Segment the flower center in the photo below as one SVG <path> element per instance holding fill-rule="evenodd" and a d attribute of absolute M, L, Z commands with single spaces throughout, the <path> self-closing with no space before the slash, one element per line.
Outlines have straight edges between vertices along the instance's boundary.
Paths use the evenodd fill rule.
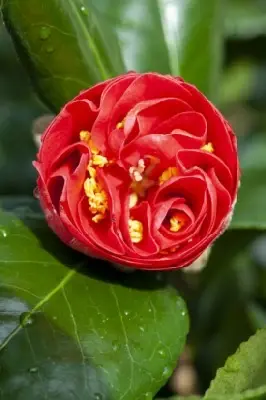
<path fill-rule="evenodd" d="M 169 221 L 170 223 L 170 231 L 175 233 L 179 231 L 185 224 L 185 220 L 178 212 L 171 217 Z"/>
<path fill-rule="evenodd" d="M 145 168 L 145 164 L 143 159 L 140 159 L 138 162 L 137 167 L 135 167 L 133 166 L 129 168 L 129 173 L 132 180 L 132 181 L 139 182 L 143 180 L 143 175 Z"/>

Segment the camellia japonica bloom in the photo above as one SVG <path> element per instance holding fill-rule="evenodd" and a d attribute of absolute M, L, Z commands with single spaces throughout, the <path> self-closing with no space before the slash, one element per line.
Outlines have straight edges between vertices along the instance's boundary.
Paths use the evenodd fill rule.
<path fill-rule="evenodd" d="M 40 201 L 49 225 L 62 241 L 73 248 L 93 257 L 101 258 L 126 266 L 143 269 L 168 269 L 186 267 L 197 259 L 227 227 L 235 203 L 239 178 L 239 167 L 235 137 L 229 124 L 215 107 L 196 87 L 185 82 L 180 78 L 151 73 L 139 73 L 131 72 L 98 84 L 83 92 L 66 104 L 44 133 L 35 166 L 39 174 L 37 183 Z"/>

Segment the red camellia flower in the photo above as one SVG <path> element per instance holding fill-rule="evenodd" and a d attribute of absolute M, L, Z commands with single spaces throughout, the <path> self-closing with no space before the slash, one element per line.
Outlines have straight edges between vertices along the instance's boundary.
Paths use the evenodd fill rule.
<path fill-rule="evenodd" d="M 38 184 L 40 201 L 49 225 L 66 244 L 86 254 L 131 267 L 145 269 L 169 269 L 187 266 L 197 259 L 227 226 L 235 203 L 239 177 L 239 168 L 235 137 L 228 123 L 214 106 L 193 86 L 178 78 L 152 73 L 142 74 L 131 72 L 96 85 L 84 91 L 65 106 L 44 133 L 35 165 L 39 173 Z"/>

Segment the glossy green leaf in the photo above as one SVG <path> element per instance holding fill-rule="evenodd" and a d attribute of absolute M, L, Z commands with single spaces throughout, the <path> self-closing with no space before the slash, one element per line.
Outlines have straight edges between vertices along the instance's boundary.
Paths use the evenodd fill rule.
<path fill-rule="evenodd" d="M 22 60 L 25 61 L 32 78 L 42 96 L 56 111 L 66 102 L 75 96 L 82 90 L 97 82 L 125 71 L 116 35 L 104 18 L 91 9 L 89 0 L 39 0 L 36 8 L 36 0 L 4 0 L 3 13 L 5 21 L 14 40 Z"/>
<path fill-rule="evenodd" d="M 221 64 L 222 44 L 222 23 L 221 0 L 190 0 L 185 2 L 181 0 L 153 0 L 141 1 L 100 0 L 96 3 L 91 0 L 39 0 L 37 8 L 34 0 L 5 0 L 3 9 L 5 20 L 14 39 L 22 59 L 25 63 L 39 91 L 49 104 L 56 109 L 83 89 L 101 80 L 125 71 L 120 51 L 121 47 L 127 70 L 150 71 L 180 75 L 190 82 L 195 84 L 204 92 L 213 98 L 217 95 L 217 82 Z"/>
<path fill-rule="evenodd" d="M 248 390 L 244 392 L 236 394 L 219 395 L 202 397 L 196 396 L 189 396 L 183 397 L 177 396 L 166 399 L 158 399 L 161 400 L 198 400 L 202 399 L 202 400 L 206 399 L 211 400 L 265 400 L 266 398 L 266 386 L 262 386 L 262 387 L 252 390 Z"/>
<path fill-rule="evenodd" d="M 119 35 L 126 63 L 128 69 L 134 69 L 141 71 L 153 70 L 163 73 L 169 72 L 175 75 L 180 75 L 188 81 L 197 85 L 203 92 L 215 98 L 217 94 L 217 82 L 220 70 L 222 54 L 222 21 L 223 17 L 221 0 L 144 0 L 123 0 L 100 0 L 96 3 L 99 10 L 110 18 Z"/>
<path fill-rule="evenodd" d="M 266 384 L 266 354 L 264 350 L 266 341 L 266 329 L 260 330 L 246 342 L 241 344 L 237 352 L 232 356 L 228 358 L 223 368 L 219 369 L 206 394 L 205 398 L 210 399 L 215 396 L 228 395 L 232 396 L 250 389 L 259 389 L 260 386 Z"/>
<path fill-rule="evenodd" d="M 153 273 L 136 272 L 127 274 L 117 271 L 109 265 L 98 260 L 89 259 L 67 248 L 51 233 L 41 215 L 31 209 L 30 203 L 22 201 L 17 212 L 19 219 L 14 213 L 0 212 L 0 321 L 1 325 L 0 336 L 1 347 L 0 356 L 0 368 L 5 372 L 0 374 L 0 398 L 13 400 L 46 399 L 70 400 L 74 399 L 115 400 L 139 400 L 150 399 L 168 379 L 173 370 L 184 343 L 188 328 L 188 320 L 185 305 L 174 289 L 168 287 L 160 275 Z"/>
<path fill-rule="evenodd" d="M 36 176 L 34 169 L 32 167 L 32 161 L 35 157 L 36 151 L 31 132 L 32 128 L 32 121 L 38 116 L 46 110 L 38 101 L 33 92 L 25 72 L 20 64 L 10 38 L 3 26 L 0 25 L 0 85 L 1 89 L 0 94 L 0 194 L 26 194 L 31 195 L 35 184 Z"/>

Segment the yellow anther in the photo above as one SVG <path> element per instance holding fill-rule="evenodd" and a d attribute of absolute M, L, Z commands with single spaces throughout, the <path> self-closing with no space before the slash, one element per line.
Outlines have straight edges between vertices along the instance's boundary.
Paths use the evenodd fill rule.
<path fill-rule="evenodd" d="M 167 181 L 171 178 L 178 175 L 178 169 L 175 167 L 170 167 L 166 169 L 159 178 L 159 183 L 160 185 L 166 182 Z"/>
<path fill-rule="evenodd" d="M 88 142 L 91 137 L 91 135 L 89 131 L 83 130 L 79 132 L 81 133 L 79 134 L 80 138 L 81 141 Z"/>
<path fill-rule="evenodd" d="M 129 207 L 130 209 L 134 207 L 137 204 L 138 200 L 138 195 L 135 193 L 131 193 L 129 197 Z"/>
<path fill-rule="evenodd" d="M 107 158 L 98 154 L 93 156 L 92 164 L 95 166 L 102 167 L 108 163 L 108 162 Z"/>
<path fill-rule="evenodd" d="M 95 167 L 104 167 L 108 162 L 107 158 L 99 154 L 100 152 L 98 148 L 94 144 L 91 137 L 91 133 L 89 131 L 81 130 L 79 136 L 80 136 L 80 140 L 85 142 L 90 148 L 92 154 L 92 158 L 88 164 L 87 169 L 89 176 L 84 183 L 84 189 L 85 193 L 88 198 L 89 208 L 90 212 L 93 214 L 92 221 L 96 223 L 100 222 L 101 220 L 105 218 L 108 207 L 108 199 L 106 193 L 100 184 L 97 180 L 97 171 Z"/>
<path fill-rule="evenodd" d="M 86 196 L 89 197 L 93 194 L 97 187 L 97 186 L 96 182 L 94 178 L 87 178 L 84 183 L 84 188 Z"/>
<path fill-rule="evenodd" d="M 91 138 L 91 133 L 89 131 L 81 130 L 79 136 L 80 136 L 80 140 L 88 144 L 92 153 L 93 154 L 95 155 L 99 153 L 99 149 L 96 147 Z"/>
<path fill-rule="evenodd" d="M 176 247 L 172 247 L 171 249 L 170 247 L 170 253 L 172 253 L 176 252 L 177 248 Z"/>
<path fill-rule="evenodd" d="M 129 219 L 128 226 L 129 224 L 129 231 L 130 237 L 133 243 L 138 243 L 142 241 L 143 237 L 143 225 L 140 221 L 132 219 Z"/>
<path fill-rule="evenodd" d="M 124 120 L 120 121 L 122 122 L 117 123 L 116 128 L 119 129 L 120 129 L 124 128 Z"/>
<path fill-rule="evenodd" d="M 96 223 L 97 223 L 104 219 L 105 217 L 105 215 L 103 214 L 96 214 L 93 218 L 92 216 L 92 221 Z"/>
<path fill-rule="evenodd" d="M 170 231 L 173 232 L 177 232 L 181 229 L 184 224 L 185 223 L 183 219 L 182 219 L 177 215 L 176 215 L 171 218 L 170 219 Z"/>
<path fill-rule="evenodd" d="M 96 178 L 90 177 L 92 178 L 87 178 L 84 183 L 84 190 L 89 202 L 89 209 L 92 214 L 97 214 L 91 219 L 95 222 L 98 222 L 104 218 L 105 214 L 108 209 L 108 199 L 106 193 L 95 179 Z M 96 216 L 102 213 L 103 217 Z"/>
<path fill-rule="evenodd" d="M 88 171 L 91 178 L 95 178 L 96 176 L 96 169 L 91 166 L 91 164 L 89 164 L 87 168 Z"/>
<path fill-rule="evenodd" d="M 212 143 L 210 142 L 201 147 L 201 150 L 206 151 L 212 153 L 214 152 L 214 148 Z"/>

